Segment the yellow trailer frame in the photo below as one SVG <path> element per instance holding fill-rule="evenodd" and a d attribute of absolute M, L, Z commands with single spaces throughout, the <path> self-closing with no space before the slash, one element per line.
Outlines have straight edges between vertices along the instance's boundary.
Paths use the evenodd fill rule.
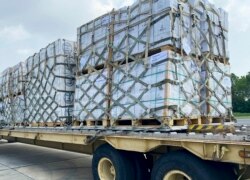
<path fill-rule="evenodd" d="M 104 143 L 108 143 L 116 149 L 121 150 L 131 151 L 145 153 L 155 152 L 160 153 L 164 153 L 167 148 L 178 148 L 185 149 L 204 160 L 209 160 L 223 162 L 233 163 L 241 165 L 250 165 L 250 141 L 248 141 L 246 136 L 227 134 L 229 135 L 217 135 L 209 134 L 205 135 L 201 134 L 170 133 L 164 134 L 150 133 L 98 133 L 85 131 L 77 132 L 52 131 L 48 130 L 44 131 L 35 130 L 37 131 L 28 130 L 30 131 L 22 130 L 8 130 L 2 129 L 0 132 L 0 138 L 14 141 L 51 147 L 68 150 L 72 150 L 77 149 L 77 145 L 81 146 L 81 148 L 77 150 L 87 154 L 92 154 L 98 146 Z"/>

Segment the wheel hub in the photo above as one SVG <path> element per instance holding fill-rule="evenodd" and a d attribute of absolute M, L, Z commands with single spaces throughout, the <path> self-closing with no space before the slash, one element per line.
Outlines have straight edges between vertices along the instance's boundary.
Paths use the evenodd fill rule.
<path fill-rule="evenodd" d="M 115 166 L 114 168 L 112 161 L 107 158 L 103 158 L 99 161 L 98 168 L 98 172 L 100 179 L 101 180 L 115 180 L 116 176 Z"/>
<path fill-rule="evenodd" d="M 181 171 L 177 170 L 174 170 L 169 172 L 164 176 L 163 180 L 191 180 L 191 178 L 185 173 Z"/>

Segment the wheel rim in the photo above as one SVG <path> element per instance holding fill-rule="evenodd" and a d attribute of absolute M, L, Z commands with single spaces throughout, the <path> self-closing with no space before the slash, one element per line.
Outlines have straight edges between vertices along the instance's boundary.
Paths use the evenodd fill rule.
<path fill-rule="evenodd" d="M 116 176 L 115 167 L 114 168 L 112 161 L 107 158 L 103 158 L 99 161 L 98 168 L 98 173 L 101 180 L 115 180 Z"/>
<path fill-rule="evenodd" d="M 177 170 L 174 170 L 169 172 L 164 176 L 163 180 L 191 180 L 191 178 L 185 173 L 181 171 Z"/>

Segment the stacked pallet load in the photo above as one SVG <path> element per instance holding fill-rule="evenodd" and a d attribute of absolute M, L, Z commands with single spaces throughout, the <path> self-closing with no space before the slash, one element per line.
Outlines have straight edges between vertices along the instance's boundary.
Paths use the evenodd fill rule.
<path fill-rule="evenodd" d="M 75 74 L 76 62 L 75 58 L 76 50 L 76 43 L 74 42 L 62 39 L 60 39 L 50 44 L 45 48 L 41 49 L 39 53 L 37 53 L 30 57 L 26 60 L 27 74 L 27 82 L 25 88 L 25 102 L 27 106 L 25 114 L 25 123 L 34 126 L 59 126 L 64 125 L 71 122 L 73 109 L 73 103 L 75 87 Z"/>
<path fill-rule="evenodd" d="M 109 59 L 110 49 L 108 45 L 112 42 L 110 38 L 110 28 L 112 20 L 112 13 L 108 13 L 78 28 L 78 71 L 78 75 L 76 78 L 76 87 L 74 107 L 74 115 L 76 124 L 82 124 L 90 126 L 101 125 L 108 126 L 107 120 L 109 116 L 108 109 L 108 98 L 106 92 L 109 87 L 108 86 L 107 59 Z"/>
<path fill-rule="evenodd" d="M 11 80 L 11 76 L 12 68 L 8 68 L 1 73 L 1 78 L 0 76 L 1 80 L 0 79 L 1 87 L 1 98 L 3 99 L 9 96 L 10 92 L 10 88 L 9 90 Z"/>
<path fill-rule="evenodd" d="M 0 126 L 6 125 L 4 115 L 4 104 L 2 100 L 0 100 Z"/>
<path fill-rule="evenodd" d="M 3 80 L 2 75 L 1 73 L 0 80 L 0 125 L 5 125 L 4 114 L 4 110 L 3 95 Z"/>
<path fill-rule="evenodd" d="M 12 79 L 10 83 L 10 87 L 12 96 L 9 101 L 11 105 L 11 110 L 12 120 L 14 124 L 22 125 L 22 124 L 24 120 L 26 106 L 25 105 L 25 87 L 26 79 L 25 77 L 27 72 L 26 71 L 25 63 L 21 62 L 12 68 Z"/>
<path fill-rule="evenodd" d="M 188 124 L 204 124 L 232 122 L 232 112 L 230 71 L 228 47 L 228 14 L 222 9 L 217 7 L 205 0 L 189 0 L 185 1 L 175 0 L 139 0 L 131 6 L 122 8 L 104 15 L 78 28 L 78 44 L 79 48 L 78 71 L 76 82 L 74 117 L 75 121 L 88 126 L 145 128 L 149 127 L 186 128 Z"/>
<path fill-rule="evenodd" d="M 12 76 L 10 84 L 10 88 L 11 94 L 16 95 L 24 94 L 23 93 L 25 88 L 26 78 L 25 76 L 27 72 L 26 71 L 26 67 L 24 62 L 22 62 L 18 64 L 12 68 Z"/>
<path fill-rule="evenodd" d="M 0 100 L 0 118 L 1 124 L 7 124 L 9 120 L 6 117 L 5 109 L 6 105 L 6 101 L 8 94 L 9 88 L 10 76 L 11 68 L 9 68 L 5 70 L 1 73 L 0 80 L 0 94 L 1 92 L 0 97 L 1 95 Z"/>
<path fill-rule="evenodd" d="M 13 125 L 20 124 L 24 121 L 25 106 L 24 91 L 25 79 L 26 69 L 24 63 L 23 64 L 22 62 L 17 65 L 11 68 L 9 68 L 2 73 L 1 80 L 1 100 L 0 104 L 1 108 L 0 110 L 2 122 L 5 124 Z"/>

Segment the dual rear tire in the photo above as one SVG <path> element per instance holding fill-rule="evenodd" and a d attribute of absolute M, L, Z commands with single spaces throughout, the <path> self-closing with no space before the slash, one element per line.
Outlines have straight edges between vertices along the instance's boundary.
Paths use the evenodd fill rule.
<path fill-rule="evenodd" d="M 108 144 L 104 144 L 97 149 L 94 154 L 92 162 L 92 170 L 93 176 L 95 180 L 148 180 L 150 179 L 150 175 L 146 159 L 143 154 L 116 150 Z"/>
<path fill-rule="evenodd" d="M 197 157 L 186 151 L 176 151 L 168 153 L 163 155 L 155 162 L 151 173 L 150 161 L 141 153 L 137 153 L 117 150 L 106 143 L 98 148 L 94 154 L 92 164 L 93 175 L 95 180 L 162 180 L 212 180 L 220 180 L 222 179 L 233 180 L 236 178 L 232 170 L 231 170 L 222 164 L 219 167 L 218 165 L 208 161 L 205 161 Z"/>
<path fill-rule="evenodd" d="M 201 159 L 186 151 L 182 150 L 180 151 L 176 151 L 162 155 L 155 163 L 152 172 L 151 180 L 156 180 L 224 180 L 222 179 L 229 180 L 237 180 L 235 172 L 234 174 L 233 166 L 229 164 L 207 161 Z"/>
<path fill-rule="evenodd" d="M 216 180 L 216 176 L 212 173 L 210 168 L 206 167 L 206 163 L 202 160 L 196 157 L 185 151 L 177 151 L 167 154 L 166 154 L 159 158 L 155 163 L 152 173 L 152 179 L 155 180 L 208 180 L 212 180 L 210 179 Z"/>

